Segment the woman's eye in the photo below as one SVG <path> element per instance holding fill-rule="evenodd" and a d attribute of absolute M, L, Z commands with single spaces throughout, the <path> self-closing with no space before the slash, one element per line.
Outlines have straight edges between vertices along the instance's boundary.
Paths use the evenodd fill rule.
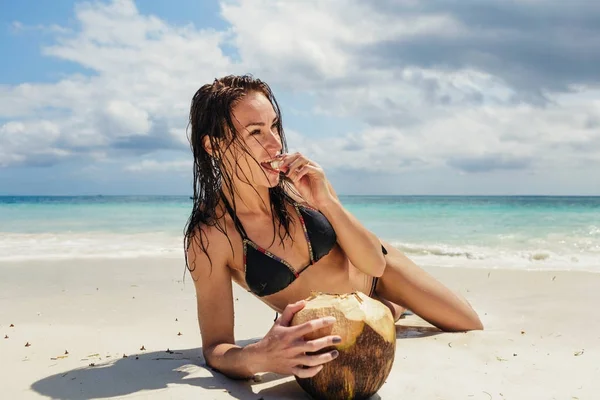
<path fill-rule="evenodd" d="M 249 134 L 253 135 L 256 135 L 261 133 L 260 130 L 256 129 L 258 130 L 254 130 L 250 132 L 252 133 Z"/>

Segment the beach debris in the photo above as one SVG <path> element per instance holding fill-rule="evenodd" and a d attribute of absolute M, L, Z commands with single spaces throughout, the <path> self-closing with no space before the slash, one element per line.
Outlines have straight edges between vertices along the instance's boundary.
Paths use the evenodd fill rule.
<path fill-rule="evenodd" d="M 493 398 L 491 394 L 485 391 L 482 392 L 486 394 L 489 396 L 490 400 L 491 399 Z"/>
<path fill-rule="evenodd" d="M 178 319 L 176 317 L 175 321 L 178 322 Z"/>
<path fill-rule="evenodd" d="M 180 332 L 179 331 L 177 335 L 180 336 L 183 334 Z"/>
<path fill-rule="evenodd" d="M 502 362 L 503 361 L 507 361 L 507 359 L 505 359 L 499 356 L 496 356 L 496 358 L 497 360 Z"/>
<path fill-rule="evenodd" d="M 56 360 L 61 359 L 68 358 L 68 355 L 61 355 L 63 356 L 52 357 L 51 360 Z"/>
<path fill-rule="evenodd" d="M 513 356 L 517 356 L 517 353 L 513 353 Z"/>
<path fill-rule="evenodd" d="M 552 280 L 553 282 L 556 278 L 556 276 L 553 276 Z"/>
<path fill-rule="evenodd" d="M 70 354 L 69 353 L 66 349 L 64 354 L 66 355 Z"/>
<path fill-rule="evenodd" d="M 7 335 L 5 335 L 4 339 L 8 339 L 10 337 Z"/>
<path fill-rule="evenodd" d="M 175 353 L 168 348 L 166 351 L 166 353 L 172 354 Z"/>
<path fill-rule="evenodd" d="M 140 358 L 137 356 L 134 358 L 137 360 Z"/>
<path fill-rule="evenodd" d="M 122 358 L 127 358 L 128 356 L 127 355 L 123 353 Z"/>
<path fill-rule="evenodd" d="M 584 349 L 580 350 L 582 351 L 576 351 L 574 354 L 574 356 L 580 356 L 584 353 Z"/>
<path fill-rule="evenodd" d="M 15 325 L 11 323 L 9 327 L 13 328 L 14 326 Z"/>
<path fill-rule="evenodd" d="M 487 277 L 489 278 L 491 273 L 492 272 L 488 272 Z"/>
<path fill-rule="evenodd" d="M 99 357 L 99 353 L 93 353 L 95 354 L 91 354 L 87 356 L 88 358 L 91 357 Z"/>
<path fill-rule="evenodd" d="M 521 330 L 521 335 L 524 335 L 526 332 L 523 330 Z"/>
<path fill-rule="evenodd" d="M 140 349 L 142 351 L 146 350 L 145 346 L 143 344 Z"/>
<path fill-rule="evenodd" d="M 90 367 L 94 367 L 95 365 L 95 363 L 90 363 L 89 365 Z"/>
<path fill-rule="evenodd" d="M 448 342 L 448 347 L 452 348 L 452 342 Z"/>
<path fill-rule="evenodd" d="M 32 345 L 28 342 L 26 342 L 25 347 L 29 347 Z"/>

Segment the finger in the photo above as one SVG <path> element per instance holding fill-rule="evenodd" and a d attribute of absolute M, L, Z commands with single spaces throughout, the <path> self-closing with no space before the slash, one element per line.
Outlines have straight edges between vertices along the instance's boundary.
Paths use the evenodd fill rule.
<path fill-rule="evenodd" d="M 282 154 L 280 157 L 281 160 L 284 165 L 288 165 L 303 155 L 297 152 L 296 153 L 288 154 Z"/>
<path fill-rule="evenodd" d="M 331 361 L 339 356 L 339 352 L 337 350 L 333 350 L 322 354 L 314 355 L 304 355 L 297 358 L 298 364 L 305 366 L 312 367 L 321 365 Z"/>
<path fill-rule="evenodd" d="M 310 320 L 302 324 L 296 326 L 292 328 L 292 334 L 297 338 L 302 337 L 307 334 L 314 331 L 333 325 L 336 321 L 335 317 L 331 316 L 324 317 Z"/>
<path fill-rule="evenodd" d="M 324 337 L 308 341 L 304 341 L 300 347 L 301 352 L 317 352 L 322 349 L 328 347 L 334 346 L 340 344 L 342 340 L 340 336 L 332 335 L 324 336 Z"/>
<path fill-rule="evenodd" d="M 286 173 L 288 174 L 294 171 L 299 169 L 305 165 L 309 163 L 309 161 L 304 157 L 300 156 L 286 165 L 285 161 L 282 165 L 282 169 L 283 168 L 287 167 Z"/>
<path fill-rule="evenodd" d="M 276 323 L 283 326 L 288 326 L 293 318 L 294 314 L 301 310 L 306 304 L 304 300 L 301 300 L 295 303 L 288 304 L 281 315 L 278 319 Z"/>
<path fill-rule="evenodd" d="M 310 165 L 305 165 L 300 168 L 294 171 L 290 174 L 288 174 L 288 176 L 293 182 L 297 182 L 299 180 L 304 176 L 310 172 L 311 172 L 310 167 Z"/>
<path fill-rule="evenodd" d="M 309 378 L 314 376 L 319 372 L 322 370 L 323 366 L 319 364 L 319 366 L 304 368 L 300 366 L 294 367 L 292 369 L 292 373 L 298 377 L 301 378 Z"/>
<path fill-rule="evenodd" d="M 280 169 L 286 171 L 290 170 L 290 165 L 299 159 L 303 158 L 303 156 L 299 153 L 295 153 L 291 154 L 283 155 L 282 160 L 282 164 L 280 165 Z"/>

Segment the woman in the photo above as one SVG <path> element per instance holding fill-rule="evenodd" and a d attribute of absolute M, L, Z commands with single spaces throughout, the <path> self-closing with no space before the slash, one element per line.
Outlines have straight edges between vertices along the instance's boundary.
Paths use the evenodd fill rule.
<path fill-rule="evenodd" d="M 344 208 L 320 166 L 302 154 L 288 154 L 279 106 L 267 84 L 248 76 L 227 76 L 201 87 L 193 97 L 190 114 L 191 134 L 190 142 L 194 158 L 194 206 L 186 227 L 186 264 L 195 282 L 198 316 L 205 359 L 208 365 L 233 378 L 247 378 L 258 372 L 271 372 L 309 377 L 319 372 L 323 365 L 338 356 L 335 350 L 316 355 L 305 355 L 340 342 L 340 337 L 330 336 L 311 341 L 301 339 L 306 333 L 333 323 L 332 317 L 315 320 L 296 327 L 289 327 L 291 319 L 304 305 L 303 300 L 313 291 L 344 293 L 358 290 L 380 300 L 389 307 L 397 319 L 404 306 L 442 330 L 459 331 L 482 329 L 481 321 L 468 303 L 418 267 L 391 245 L 380 240 Z M 232 282 L 250 291 L 281 315 L 261 341 L 242 347 L 235 345 Z"/>

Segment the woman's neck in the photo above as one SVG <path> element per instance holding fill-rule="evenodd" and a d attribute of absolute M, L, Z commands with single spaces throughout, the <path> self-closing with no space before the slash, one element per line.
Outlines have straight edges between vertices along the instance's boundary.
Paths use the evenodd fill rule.
<path fill-rule="evenodd" d="M 238 214 L 249 214 L 269 216 L 270 217 L 272 213 L 270 193 L 268 188 L 264 187 L 254 188 L 249 186 L 242 188 L 238 188 L 232 196 L 230 191 L 224 188 L 223 193 L 226 199 L 232 207 L 234 202 L 232 198 L 235 197 L 235 212 Z"/>

